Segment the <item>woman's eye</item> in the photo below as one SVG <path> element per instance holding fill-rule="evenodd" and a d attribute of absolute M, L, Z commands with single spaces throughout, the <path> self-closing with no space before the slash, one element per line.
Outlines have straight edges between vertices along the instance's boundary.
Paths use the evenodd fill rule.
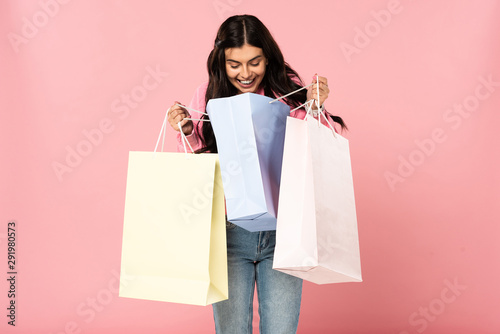
<path fill-rule="evenodd" d="M 253 67 L 259 66 L 260 62 L 256 63 L 251 64 L 251 66 L 255 66 Z"/>
<path fill-rule="evenodd" d="M 235 69 L 239 67 L 239 65 L 230 65 L 231 68 Z"/>

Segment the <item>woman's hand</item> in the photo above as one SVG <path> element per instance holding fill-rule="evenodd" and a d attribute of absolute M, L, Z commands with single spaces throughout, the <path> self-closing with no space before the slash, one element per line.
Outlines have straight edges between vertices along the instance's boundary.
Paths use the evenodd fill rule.
<path fill-rule="evenodd" d="M 190 135 L 193 130 L 193 121 L 184 119 L 187 117 L 190 118 L 190 115 L 186 109 L 177 105 L 182 103 L 175 101 L 174 105 L 171 106 L 168 115 L 168 121 L 170 125 L 174 130 L 179 131 L 178 123 L 180 122 L 182 128 L 182 132 L 186 135 Z"/>
<path fill-rule="evenodd" d="M 323 104 L 328 97 L 330 91 L 328 87 L 328 82 L 327 78 L 319 76 L 319 97 L 320 105 L 324 105 Z M 318 100 L 317 83 L 317 74 L 315 74 L 312 81 L 313 85 L 307 88 L 307 101 L 314 99 L 314 102 L 312 106 L 312 109 L 319 109 L 316 105 L 316 101 Z"/>

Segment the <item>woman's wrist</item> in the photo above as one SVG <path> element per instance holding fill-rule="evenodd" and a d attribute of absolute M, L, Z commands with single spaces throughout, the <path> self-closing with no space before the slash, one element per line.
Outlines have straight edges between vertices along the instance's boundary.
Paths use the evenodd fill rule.
<path fill-rule="evenodd" d="M 323 112 L 324 112 L 325 108 L 324 110 L 324 104 L 322 104 L 319 109 L 317 108 L 312 107 L 311 110 L 313 116 L 316 117 L 318 116 L 320 111 Z"/>

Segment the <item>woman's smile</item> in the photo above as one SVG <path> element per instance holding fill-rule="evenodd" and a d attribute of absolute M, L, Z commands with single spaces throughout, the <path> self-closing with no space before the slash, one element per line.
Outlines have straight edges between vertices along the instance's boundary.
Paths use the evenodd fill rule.
<path fill-rule="evenodd" d="M 245 89 L 247 89 L 251 87 L 252 87 L 252 86 L 255 81 L 255 79 L 247 80 L 243 80 L 237 79 L 238 83 L 239 81 L 240 86 L 241 86 Z"/>

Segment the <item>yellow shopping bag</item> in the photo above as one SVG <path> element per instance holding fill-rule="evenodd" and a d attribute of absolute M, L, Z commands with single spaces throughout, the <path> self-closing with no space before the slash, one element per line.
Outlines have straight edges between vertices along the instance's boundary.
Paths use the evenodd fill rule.
<path fill-rule="evenodd" d="M 196 154 L 153 152 L 130 152 L 127 179 L 121 266 L 121 276 L 128 281 L 120 285 L 119 296 L 124 297 L 200 305 L 208 305 L 228 298 L 226 235 L 225 209 L 220 167 L 217 154 Z"/>

